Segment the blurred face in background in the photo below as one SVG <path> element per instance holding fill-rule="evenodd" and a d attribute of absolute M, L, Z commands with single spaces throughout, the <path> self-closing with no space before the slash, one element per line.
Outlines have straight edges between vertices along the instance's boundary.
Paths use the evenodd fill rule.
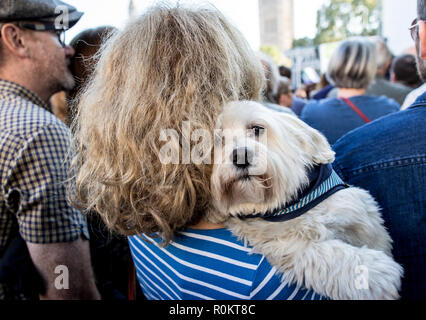
<path fill-rule="evenodd" d="M 293 95 L 291 91 L 287 93 L 285 93 L 280 95 L 279 105 L 286 107 L 291 107 L 293 103 Z"/>
<path fill-rule="evenodd" d="M 293 94 L 291 90 L 291 84 L 289 79 L 285 77 L 280 77 L 278 81 L 278 84 L 276 98 L 276 103 L 280 105 L 281 106 L 290 108 L 292 106 L 293 102 Z"/>

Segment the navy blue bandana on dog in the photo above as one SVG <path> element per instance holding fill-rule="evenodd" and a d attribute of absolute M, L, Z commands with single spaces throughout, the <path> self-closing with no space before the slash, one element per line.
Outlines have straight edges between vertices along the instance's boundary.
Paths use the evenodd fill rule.
<path fill-rule="evenodd" d="M 306 188 L 300 190 L 295 200 L 283 207 L 267 212 L 264 214 L 256 214 L 246 215 L 240 214 L 236 216 L 243 220 L 254 218 L 261 218 L 267 221 L 274 222 L 278 222 L 287 221 L 299 217 L 326 199 L 333 194 L 341 190 L 349 187 L 350 186 L 344 183 L 332 168 L 331 164 L 326 164 L 324 165 L 315 166 L 309 171 L 308 175 L 310 183 Z"/>

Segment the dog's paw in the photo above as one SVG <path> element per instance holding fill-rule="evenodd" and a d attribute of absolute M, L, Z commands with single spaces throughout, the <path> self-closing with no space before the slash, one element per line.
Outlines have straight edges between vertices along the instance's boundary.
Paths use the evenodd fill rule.
<path fill-rule="evenodd" d="M 381 251 L 360 249 L 364 251 L 361 257 L 362 264 L 355 267 L 355 297 L 364 300 L 392 300 L 399 299 L 399 292 L 401 284 L 401 278 L 403 274 L 403 268 L 385 253 Z"/>

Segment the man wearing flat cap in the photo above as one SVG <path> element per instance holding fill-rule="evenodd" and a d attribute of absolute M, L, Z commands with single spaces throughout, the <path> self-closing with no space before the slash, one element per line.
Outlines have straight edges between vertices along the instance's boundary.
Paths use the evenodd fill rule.
<path fill-rule="evenodd" d="M 0 299 L 98 299 L 99 295 L 94 280 L 90 259 L 87 224 L 84 216 L 70 205 L 66 198 L 66 181 L 68 176 L 71 134 L 68 128 L 50 112 L 47 101 L 57 91 L 73 89 L 74 79 L 68 68 L 70 60 L 74 53 L 73 49 L 65 44 L 64 32 L 78 22 L 82 14 L 73 7 L 59 0 L 2 0 L 0 6 L 0 177 L 1 181 L 0 196 Z"/>

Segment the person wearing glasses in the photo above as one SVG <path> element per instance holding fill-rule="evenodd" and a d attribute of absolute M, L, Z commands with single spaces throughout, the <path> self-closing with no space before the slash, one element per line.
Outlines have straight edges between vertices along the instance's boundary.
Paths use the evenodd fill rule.
<path fill-rule="evenodd" d="M 369 190 L 381 207 L 384 220 L 393 240 L 393 253 L 395 260 L 404 267 L 404 276 L 402 280 L 401 298 L 409 300 L 426 300 L 426 274 L 424 270 L 426 263 L 426 123 L 426 93 L 423 93 L 408 109 L 382 118 L 349 133 L 340 139 L 333 147 L 336 154 L 334 169 L 347 183 Z M 416 44 L 418 70 L 424 82 L 426 78 L 426 0 L 417 0 L 417 18 L 409 29 Z"/>
<path fill-rule="evenodd" d="M 77 23 L 83 14 L 75 8 L 59 0 L 16 0 L 2 2 L 0 13 L 0 170 L 1 178 L 0 201 L 0 300 L 43 299 L 98 299 L 99 295 L 94 279 L 90 260 L 87 224 L 84 216 L 70 205 L 66 198 L 66 183 L 69 167 L 67 159 L 70 146 L 71 134 L 68 128 L 51 113 L 47 102 L 52 95 L 61 90 L 71 90 L 74 86 L 74 79 L 68 68 L 74 50 L 65 44 L 65 31 Z"/>

